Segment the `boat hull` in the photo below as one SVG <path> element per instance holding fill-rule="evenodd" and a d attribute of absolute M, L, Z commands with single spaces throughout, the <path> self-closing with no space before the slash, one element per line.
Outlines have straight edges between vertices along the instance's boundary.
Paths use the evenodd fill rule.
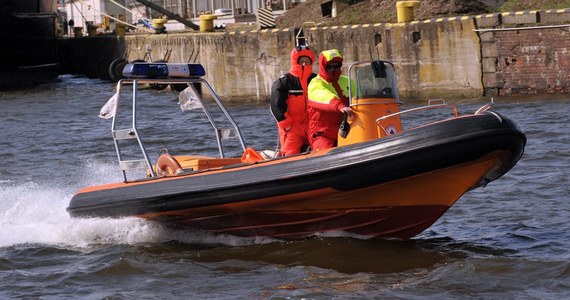
<path fill-rule="evenodd" d="M 99 186 L 82 190 L 72 198 L 68 211 L 73 217 L 111 217 L 136 216 L 174 226 L 194 228 L 240 236 L 267 236 L 286 239 L 293 239 L 334 231 L 342 231 L 364 236 L 405 239 L 416 235 L 430 226 L 466 192 L 496 179 L 508 171 L 521 157 L 526 141 L 524 134 L 510 121 L 493 112 L 458 118 L 421 127 L 387 138 L 279 159 L 163 178 Z"/>

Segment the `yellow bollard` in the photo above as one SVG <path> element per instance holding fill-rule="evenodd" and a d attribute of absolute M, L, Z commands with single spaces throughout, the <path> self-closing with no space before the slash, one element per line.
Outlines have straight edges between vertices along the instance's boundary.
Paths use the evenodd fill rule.
<path fill-rule="evenodd" d="M 216 15 L 212 15 L 206 14 L 204 15 L 200 15 L 199 19 L 200 21 L 200 32 L 213 32 L 214 30 L 214 22 L 213 20 L 217 19 L 217 16 Z"/>
<path fill-rule="evenodd" d="M 152 22 L 152 26 L 156 28 L 160 28 L 165 26 L 163 25 L 169 21 L 165 18 L 160 18 L 158 19 L 153 19 Z"/>
<path fill-rule="evenodd" d="M 154 29 L 156 34 L 157 33 L 165 33 L 166 31 L 165 23 L 166 24 L 168 20 L 169 19 L 164 18 L 161 18 L 157 19 L 153 19 L 152 22 L 152 26 Z"/>
<path fill-rule="evenodd" d="M 396 3 L 397 9 L 397 22 L 400 23 L 413 21 L 414 19 L 413 9 L 420 6 L 420 1 L 399 1 Z"/>

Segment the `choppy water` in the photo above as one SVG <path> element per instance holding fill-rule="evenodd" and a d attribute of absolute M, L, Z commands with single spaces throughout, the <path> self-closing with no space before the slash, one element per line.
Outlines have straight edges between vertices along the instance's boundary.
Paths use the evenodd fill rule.
<path fill-rule="evenodd" d="M 53 299 L 353 299 L 445 299 L 561 299 L 570 296 L 570 184 L 568 177 L 570 141 L 570 96 L 499 100 L 494 109 L 515 120 L 528 136 L 528 143 L 524 157 L 507 175 L 484 188 L 469 192 L 428 230 L 410 241 L 361 240 L 343 236 L 323 237 L 291 242 L 216 236 L 190 231 L 174 231 L 138 219 L 71 219 L 64 210 L 74 192 L 83 186 L 121 180 L 110 135 L 110 121 L 96 118 L 100 108 L 113 93 L 114 85 L 84 78 L 63 77 L 61 82 L 22 91 L 1 91 L 0 99 L 0 298 Z M 229 107 L 241 125 L 247 143 L 258 149 L 274 149 L 276 130 L 266 104 L 249 104 Z M 487 100 L 461 102 L 460 111 L 473 111 Z M 178 96 L 167 92 L 147 91 L 168 103 Z M 200 124 L 187 124 L 196 128 L 196 135 L 187 142 L 200 147 Z M 167 122 L 176 117 L 156 114 Z M 163 103 L 150 102 L 156 112 Z M 171 141 L 168 136 L 154 145 Z"/>

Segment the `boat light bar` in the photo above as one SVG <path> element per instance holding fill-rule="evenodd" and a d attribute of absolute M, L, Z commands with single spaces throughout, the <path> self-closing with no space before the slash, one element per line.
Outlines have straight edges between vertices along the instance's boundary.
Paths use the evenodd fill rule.
<path fill-rule="evenodd" d="M 128 63 L 123 70 L 123 76 L 130 78 L 182 78 L 201 77 L 205 75 L 205 68 L 200 64 L 170 63 Z"/>

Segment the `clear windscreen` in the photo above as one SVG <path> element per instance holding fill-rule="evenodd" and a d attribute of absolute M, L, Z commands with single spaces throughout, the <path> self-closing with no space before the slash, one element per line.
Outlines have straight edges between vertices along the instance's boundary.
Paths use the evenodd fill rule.
<path fill-rule="evenodd" d="M 394 68 L 391 64 L 383 61 L 372 61 L 368 62 L 358 63 L 351 66 L 349 73 L 351 85 L 351 93 L 352 99 L 390 98 L 398 99 L 397 84 Z"/>

